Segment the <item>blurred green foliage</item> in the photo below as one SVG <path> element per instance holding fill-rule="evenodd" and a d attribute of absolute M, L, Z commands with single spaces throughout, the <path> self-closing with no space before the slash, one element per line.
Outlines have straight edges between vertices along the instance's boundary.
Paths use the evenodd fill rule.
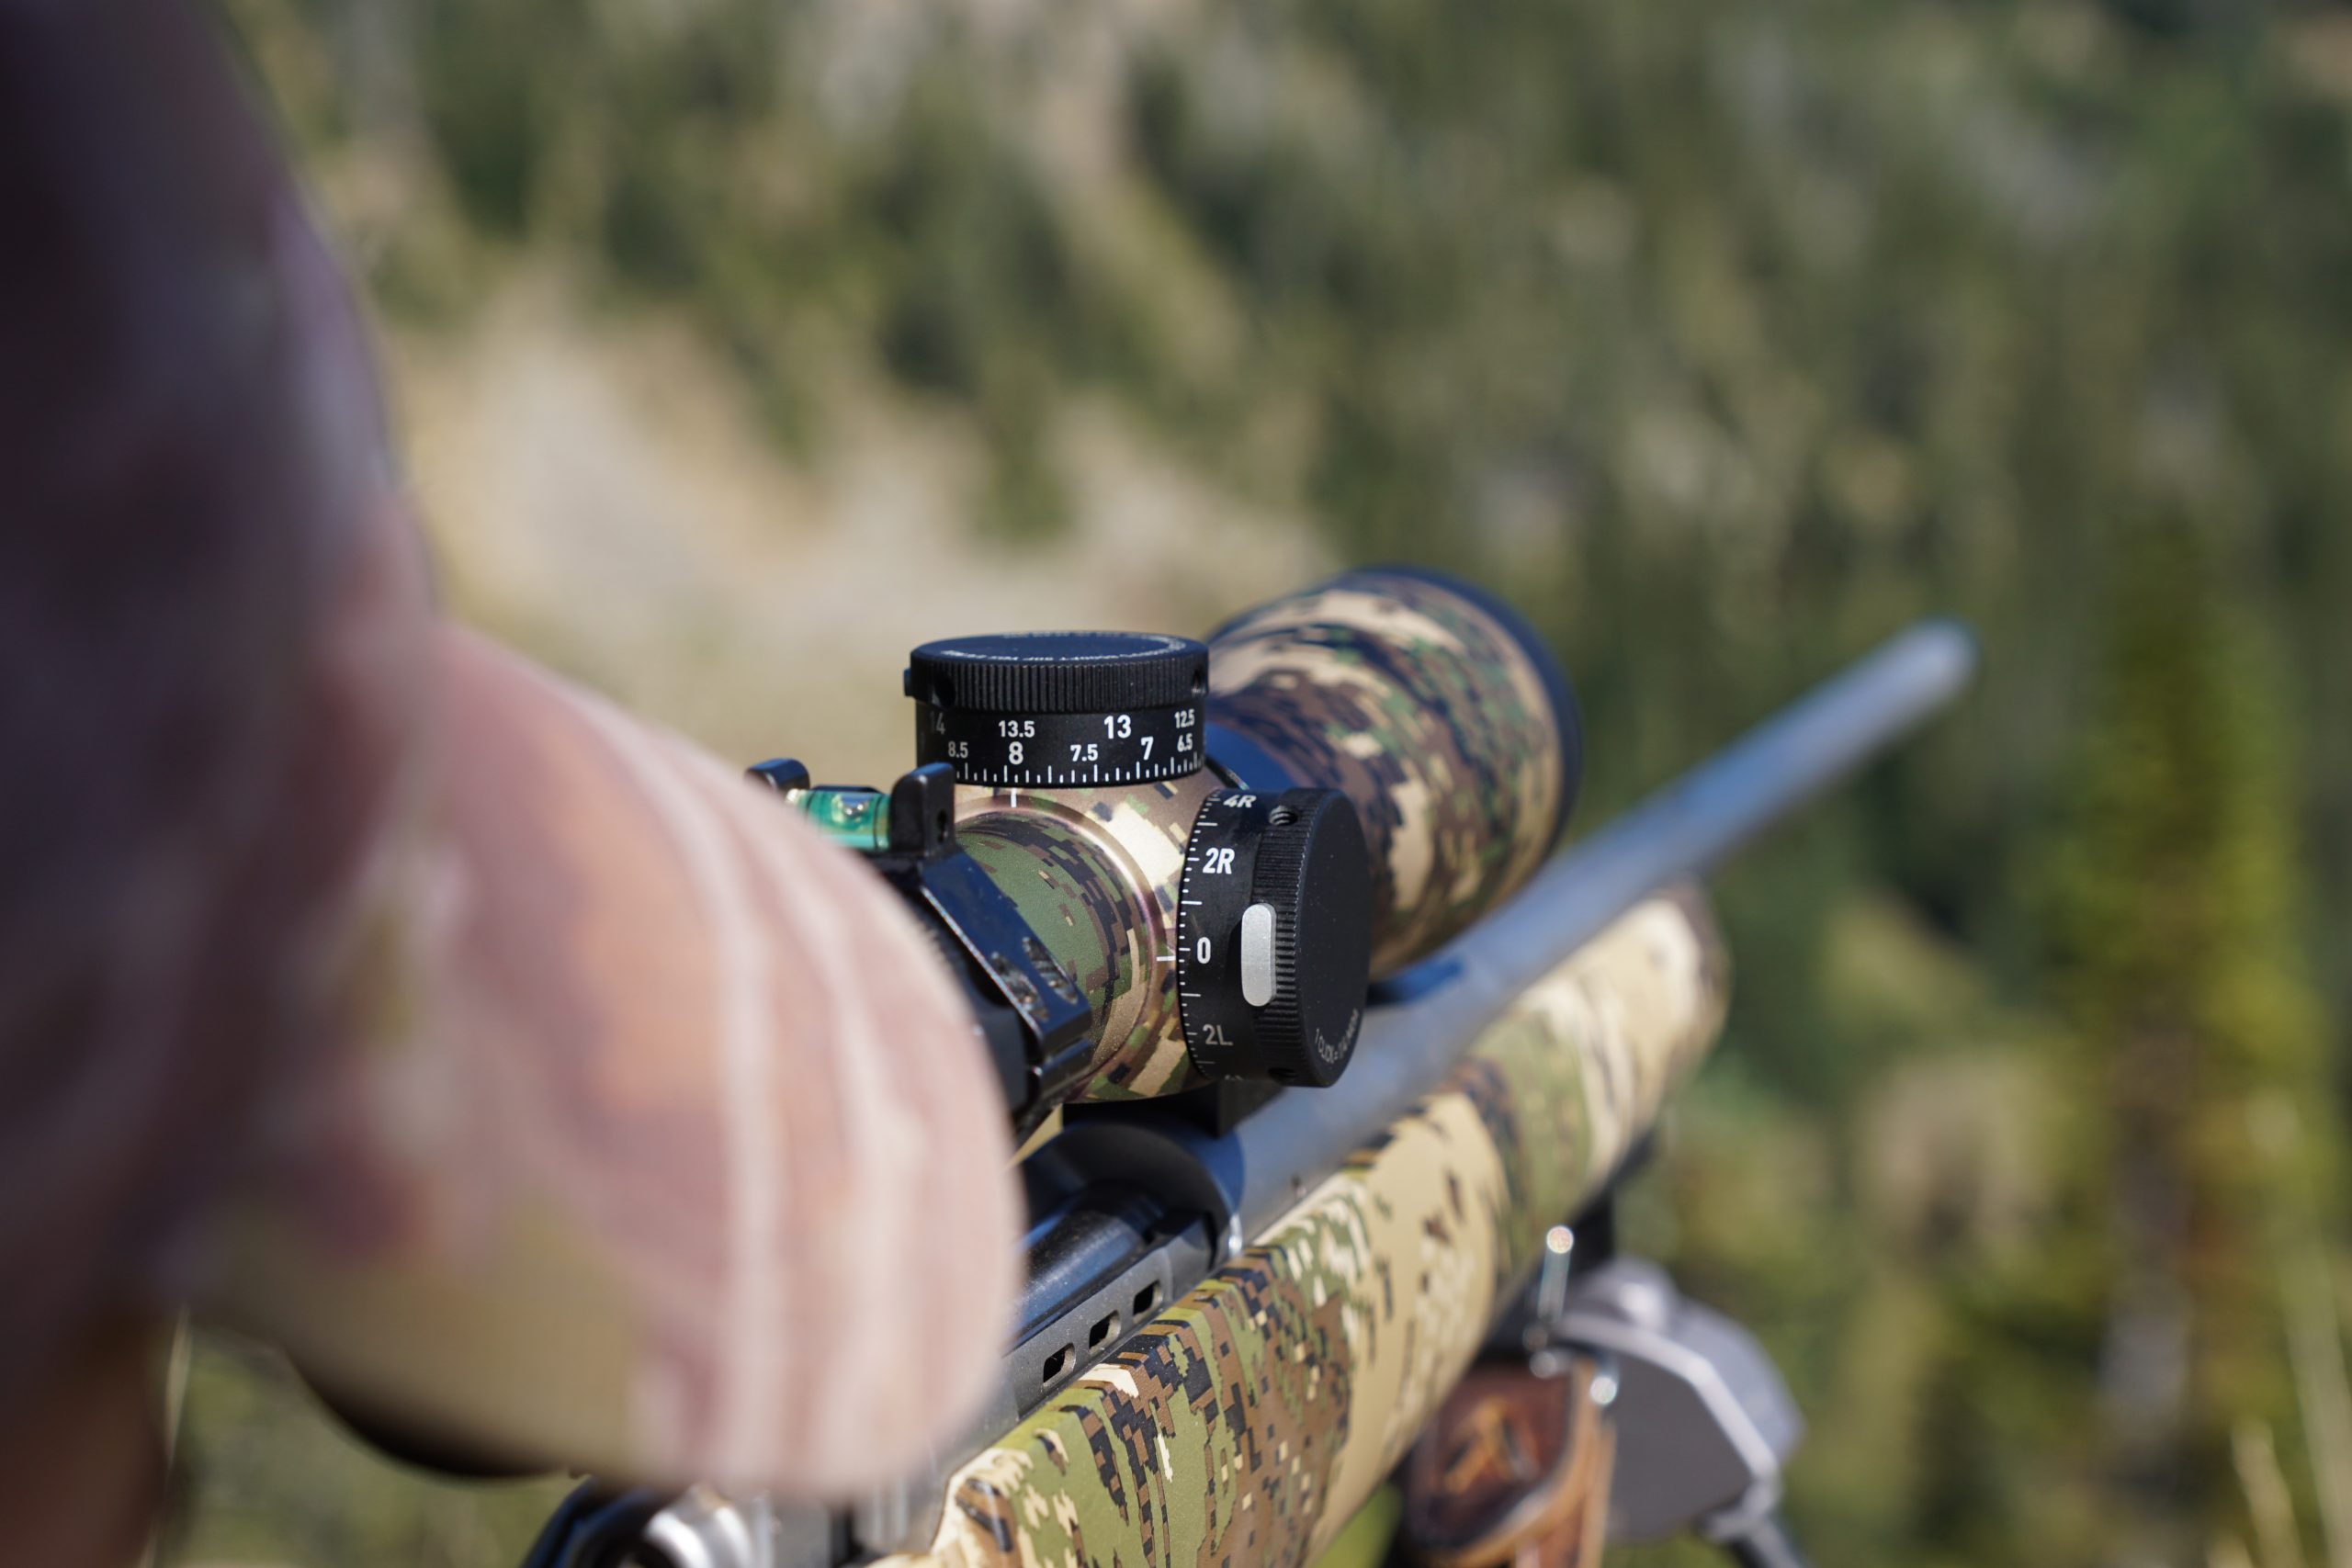
<path fill-rule="evenodd" d="M 1051 434 L 1062 409 L 1104 398 L 1231 493 L 1310 512 L 1351 556 L 1419 558 L 1494 582 L 1556 637 L 1588 705 L 1593 821 L 1918 614 L 1965 615 L 1984 641 L 1985 679 L 1966 712 L 1747 863 L 1721 890 L 1741 976 L 1728 1043 L 1630 1202 L 1624 1234 L 1766 1332 L 1815 1422 L 1793 1506 L 1824 1562 L 2201 1562 L 2256 1548 L 2235 1433 L 2263 1424 L 2311 1529 L 2315 1475 L 2276 1299 L 2280 1247 L 2339 1234 L 2324 1204 L 2283 1230 L 2278 1215 L 2337 1179 L 2340 1032 L 2352 947 L 2352 15 L 2227 0 L 1657 0 L 1615 6 L 1535 0 L 1206 0 L 1168 7 L 774 6 L 769 0 L 236 0 L 230 7 L 306 144 L 403 148 L 428 194 L 366 251 L 379 299 L 410 319 L 456 320 L 509 256 L 561 254 L 611 299 L 685 310 L 724 348 L 795 450 L 822 442 L 831 378 L 854 362 L 969 416 L 992 457 L 976 522 L 1046 561 L 1069 506 Z M 2299 1112 L 2301 1141 L 2258 1136 L 2266 1095 Z"/>
<path fill-rule="evenodd" d="M 159 1561 L 258 1568 L 513 1568 L 569 1489 L 568 1481 L 554 1477 L 510 1482 L 458 1482 L 389 1461 L 357 1438 L 302 1385 L 279 1357 L 231 1335 L 207 1333 L 198 1337 L 185 1392 L 191 1417 L 181 1426 L 175 1468 L 184 1499 L 193 1491 L 198 1506 L 182 1506 L 162 1540 Z"/>

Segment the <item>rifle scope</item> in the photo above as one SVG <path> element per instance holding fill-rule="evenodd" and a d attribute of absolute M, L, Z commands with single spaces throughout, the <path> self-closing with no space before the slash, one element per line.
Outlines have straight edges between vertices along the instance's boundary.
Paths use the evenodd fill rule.
<path fill-rule="evenodd" d="M 1368 983 L 1427 954 L 1526 882 L 1559 837 L 1581 780 L 1580 720 L 1557 661 L 1516 613 L 1478 590 L 1430 571 L 1386 568 L 1351 572 L 1238 615 L 1203 642 L 1151 633 L 1054 632 L 948 638 L 913 650 L 904 683 L 916 706 L 917 768 L 889 791 L 810 786 L 805 768 L 783 760 L 753 769 L 822 829 L 867 854 L 922 917 L 965 981 L 1017 1124 L 1027 1129 L 1063 1101 L 1148 1099 L 1238 1080 L 1325 1087 L 1338 1079 L 1356 1047 Z"/>

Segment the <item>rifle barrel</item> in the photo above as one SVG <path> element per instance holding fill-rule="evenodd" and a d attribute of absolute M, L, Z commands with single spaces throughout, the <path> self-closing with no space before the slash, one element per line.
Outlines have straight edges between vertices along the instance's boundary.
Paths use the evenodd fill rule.
<path fill-rule="evenodd" d="M 1352 1069 L 1333 1088 L 1284 1093 L 1220 1140 L 1204 1140 L 1195 1152 L 1211 1169 L 1230 1174 L 1225 1184 L 1242 1235 L 1254 1235 L 1364 1141 L 1435 1089 L 1468 1046 L 1518 996 L 1645 897 L 1708 873 L 1804 804 L 1830 788 L 1954 700 L 1969 682 L 1977 661 L 1973 637 L 1958 623 L 1931 620 L 1900 634 L 1551 863 L 1509 902 L 1387 987 L 1392 999 L 1369 1010 Z"/>
<path fill-rule="evenodd" d="M 1041 1357 L 1085 1338 L 1085 1328 L 1120 1292 L 1068 1263 L 1078 1237 L 1110 1235 L 1096 1210 L 1128 1211 L 1137 1191 L 1153 1195 L 1164 1216 L 1151 1230 L 1170 1237 L 1119 1263 L 1120 1291 L 1148 1272 L 1170 1300 L 1239 1251 L 1362 1147 L 1437 1089 L 1476 1041 L 1522 993 L 1647 897 L 1701 875 L 1889 746 L 1957 696 L 1976 663 L 1973 638 L 1955 623 L 1929 622 L 1902 634 L 1551 863 L 1508 902 L 1375 993 L 1351 1070 L 1332 1088 L 1285 1089 L 1221 1135 L 1159 1100 L 1080 1108 L 1024 1168 L 1038 1221 L 1032 1233 L 1033 1277 L 1023 1301 L 1023 1338 L 1008 1358 L 1007 1405 L 987 1418 L 999 1431 L 1042 1397 Z"/>

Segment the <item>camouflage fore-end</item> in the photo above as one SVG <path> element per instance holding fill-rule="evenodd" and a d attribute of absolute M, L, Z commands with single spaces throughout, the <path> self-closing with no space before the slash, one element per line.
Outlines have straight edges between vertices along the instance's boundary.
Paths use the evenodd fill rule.
<path fill-rule="evenodd" d="M 1353 572 L 1243 615 L 1211 637 L 1210 756 L 1251 786 L 1321 785 L 1343 790 L 1357 807 L 1374 858 L 1374 974 L 1389 973 L 1428 953 L 1523 884 L 1557 841 L 1580 780 L 1580 727 L 1572 697 L 1555 660 L 1510 610 L 1469 586 L 1415 570 L 1385 569 Z"/>
<path fill-rule="evenodd" d="M 1448 1086 L 1477 1105 L 1489 1141 L 1504 1158 L 1515 1196 L 1504 1234 L 1510 1269 L 1515 1277 L 1533 1268 L 1550 1225 L 1581 1210 L 1656 1122 L 1669 1094 L 1689 1077 L 1716 1038 L 1729 992 L 1729 958 L 1702 893 L 1692 886 L 1640 904 L 1591 944 L 1521 995 L 1508 1013 L 1486 1032 Z"/>
<path fill-rule="evenodd" d="M 958 837 L 967 851 L 1012 897 L 1055 958 L 1072 974 L 1094 1010 L 1096 1050 L 1080 1100 L 1136 1099 L 1170 1094 L 1202 1082 L 1185 1050 L 1176 995 L 1173 937 L 1185 843 L 1202 801 L 1221 783 L 1205 770 L 1182 779 L 1099 790 L 1002 791 L 969 786 L 958 789 Z"/>
<path fill-rule="evenodd" d="M 1450 1082 L 1368 1145 L 1235 1259 L 956 1474 L 932 1552 L 893 1568 L 1201 1568 L 1304 1562 L 1321 1551 L 1408 1450 L 1470 1363 L 1505 1291 L 1523 1276 L 1545 1229 L 1581 1207 L 1712 1043 L 1723 1013 L 1725 969 L 1713 929 L 1696 902 L 1674 897 L 1644 903 L 1547 977 L 1483 1037 Z"/>

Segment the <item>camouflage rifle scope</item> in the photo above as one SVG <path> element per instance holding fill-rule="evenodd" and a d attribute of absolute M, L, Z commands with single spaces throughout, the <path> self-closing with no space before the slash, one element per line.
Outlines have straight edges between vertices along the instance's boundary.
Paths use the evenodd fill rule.
<path fill-rule="evenodd" d="M 1556 661 L 1516 614 L 1475 588 L 1427 571 L 1391 568 L 1352 572 L 1240 615 L 1203 643 L 1162 635 L 1064 632 L 950 638 L 916 649 L 906 673 L 920 765 L 888 791 L 813 786 L 798 763 L 779 761 L 753 769 L 823 829 L 865 852 L 904 894 L 963 977 L 1016 1122 L 1025 1131 L 1063 1101 L 1141 1099 L 1243 1080 L 1328 1087 L 1343 1072 L 1357 1043 L 1368 984 L 1425 955 L 1523 884 L 1559 837 L 1580 782 L 1581 741 L 1576 705 Z"/>

